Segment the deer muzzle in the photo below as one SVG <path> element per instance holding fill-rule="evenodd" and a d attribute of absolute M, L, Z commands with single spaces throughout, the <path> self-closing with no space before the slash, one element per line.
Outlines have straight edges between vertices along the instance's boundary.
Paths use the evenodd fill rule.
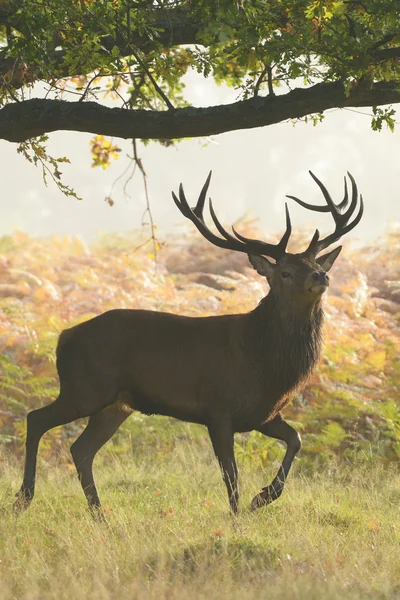
<path fill-rule="evenodd" d="M 317 272 L 312 273 L 309 281 L 307 287 L 310 293 L 318 295 L 324 293 L 329 286 L 329 276 L 324 272 L 319 272 L 315 271 Z"/>

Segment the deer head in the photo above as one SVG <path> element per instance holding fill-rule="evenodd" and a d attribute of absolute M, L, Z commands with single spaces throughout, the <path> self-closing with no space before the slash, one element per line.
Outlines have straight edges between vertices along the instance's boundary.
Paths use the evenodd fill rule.
<path fill-rule="evenodd" d="M 349 197 L 346 176 L 344 180 L 344 198 L 339 204 L 335 204 L 322 182 L 310 171 L 310 174 L 320 188 L 326 201 L 327 205 L 315 205 L 309 204 L 293 196 L 287 196 L 309 210 L 320 212 L 330 212 L 335 222 L 334 232 L 322 239 L 319 238 L 319 230 L 316 231 L 307 249 L 303 253 L 293 254 L 286 251 L 287 246 L 292 230 L 290 216 L 287 204 L 285 205 L 286 215 L 286 230 L 278 244 L 272 244 L 243 236 L 232 227 L 233 235 L 227 232 L 218 221 L 210 198 L 209 205 L 211 217 L 220 236 L 213 233 L 205 223 L 203 215 L 205 200 L 212 172 L 210 172 L 202 189 L 195 207 L 191 208 L 187 201 L 181 184 L 179 188 L 179 198 L 172 192 L 173 199 L 183 215 L 194 223 L 201 234 L 209 241 L 219 247 L 247 253 L 253 268 L 261 275 L 266 277 L 272 290 L 277 297 L 284 298 L 289 305 L 298 309 L 315 304 L 329 286 L 329 277 L 327 273 L 333 265 L 341 250 L 341 245 L 321 256 L 317 257 L 320 252 L 338 240 L 358 224 L 363 214 L 363 203 L 362 196 L 358 196 L 357 186 L 352 175 L 348 173 L 352 188 L 351 201 Z M 357 207 L 358 209 L 355 218 L 351 219 Z M 267 257 L 271 258 L 276 262 L 271 262 Z"/>

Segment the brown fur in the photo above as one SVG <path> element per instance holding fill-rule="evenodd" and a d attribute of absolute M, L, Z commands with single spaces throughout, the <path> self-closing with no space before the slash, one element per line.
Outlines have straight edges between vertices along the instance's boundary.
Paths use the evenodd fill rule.
<path fill-rule="evenodd" d="M 270 292 L 252 312 L 246 314 L 192 318 L 165 313 L 139 310 L 111 310 L 61 333 L 57 348 L 57 365 L 60 381 L 60 395 L 53 404 L 30 413 L 28 420 L 27 468 L 18 503 L 26 506 L 33 497 L 34 481 L 32 477 L 31 452 L 35 454 L 40 436 L 50 428 L 81 417 L 91 417 L 96 426 L 91 425 L 71 449 L 90 507 L 100 505 L 91 470 L 94 455 L 134 409 L 147 414 L 166 415 L 207 426 L 225 477 L 232 509 L 237 510 L 238 494 L 233 449 L 233 433 L 258 429 L 285 441 L 297 451 L 300 443 L 298 434 L 284 422 L 279 412 L 290 400 L 294 392 L 307 378 L 318 360 L 321 343 L 322 310 L 320 294 L 314 295 L 307 290 L 309 274 L 323 271 L 319 264 L 299 257 L 291 258 L 290 267 L 296 277 L 293 289 L 287 290 L 279 279 L 279 269 L 289 269 L 288 261 L 276 266 L 276 276 Z M 270 489 L 266 502 L 274 498 Z"/>
<path fill-rule="evenodd" d="M 311 173 L 324 195 L 328 207 L 313 206 L 291 197 L 308 209 L 331 212 L 335 222 L 335 231 L 321 241 L 316 230 L 307 251 L 293 256 L 285 251 L 291 231 L 290 213 L 286 207 L 286 231 L 278 245 L 247 239 L 234 231 L 235 238 L 221 227 L 210 203 L 211 216 L 222 238 L 210 232 L 203 218 L 204 203 L 211 176 L 210 172 L 194 209 L 190 208 L 181 185 L 178 198 L 173 194 L 174 201 L 183 215 L 191 220 L 206 239 L 218 246 L 248 253 L 251 264 L 270 284 L 271 291 L 254 310 L 247 314 L 196 318 L 139 310 L 112 310 L 63 332 L 57 346 L 57 365 L 60 381 L 60 394 L 53 403 L 28 414 L 25 471 L 15 508 L 20 510 L 29 506 L 34 494 L 37 450 L 42 435 L 51 428 L 84 417 L 90 417 L 87 427 L 71 447 L 72 456 L 90 508 L 100 515 L 100 501 L 93 478 L 92 465 L 96 454 L 134 409 L 146 414 L 166 415 L 206 425 L 226 483 L 231 511 L 237 512 L 239 497 L 237 468 L 234 453 L 234 433 L 255 430 L 285 442 L 288 448 L 276 478 L 254 498 L 250 506 L 255 509 L 280 497 L 293 461 L 301 446 L 300 436 L 282 417 L 280 412 L 307 378 L 318 361 L 321 345 L 322 310 L 320 298 L 330 283 L 327 273 L 340 253 L 341 246 L 318 258 L 317 254 L 355 226 L 361 218 L 363 210 L 362 197 L 357 215 L 349 222 L 357 205 L 357 187 L 351 174 L 352 198 L 349 203 L 346 182 L 344 200 L 338 205 L 334 204 L 323 184 Z M 273 257 L 277 263 L 271 264 L 265 256 Z"/>

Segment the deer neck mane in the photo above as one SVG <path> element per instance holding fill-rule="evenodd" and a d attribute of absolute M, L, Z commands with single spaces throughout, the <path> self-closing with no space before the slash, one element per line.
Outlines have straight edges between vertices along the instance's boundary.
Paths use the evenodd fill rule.
<path fill-rule="evenodd" d="M 301 307 L 289 306 L 284 304 L 277 298 L 271 289 L 267 296 L 263 298 L 253 312 L 257 314 L 257 318 L 261 319 L 264 324 L 268 326 L 276 326 L 282 335 L 288 334 L 290 336 L 300 333 L 306 334 L 310 329 L 321 328 L 323 316 L 321 297 L 314 303 Z"/>
<path fill-rule="evenodd" d="M 268 369 L 264 369 L 267 377 L 271 379 L 270 384 L 275 388 L 279 387 L 279 392 L 283 394 L 293 390 L 307 379 L 318 361 L 320 354 L 322 342 L 322 333 L 323 313 L 320 299 L 310 307 L 301 311 L 292 311 L 281 305 L 271 290 L 269 293 L 250 314 L 251 324 L 251 336 L 253 347 L 256 351 L 259 360 L 264 364 L 268 364 Z"/>

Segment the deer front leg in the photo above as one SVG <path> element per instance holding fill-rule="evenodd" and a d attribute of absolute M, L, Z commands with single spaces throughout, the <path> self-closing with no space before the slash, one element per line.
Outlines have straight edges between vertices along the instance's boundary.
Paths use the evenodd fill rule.
<path fill-rule="evenodd" d="M 225 484 L 227 489 L 230 507 L 233 514 L 237 514 L 238 510 L 239 497 L 238 480 L 238 472 L 234 452 L 234 434 L 231 428 L 225 422 L 217 425 L 209 425 L 208 428 L 214 451 L 219 463 Z"/>
<path fill-rule="evenodd" d="M 277 475 L 269 486 L 263 488 L 261 492 L 254 497 L 251 503 L 251 509 L 254 510 L 262 506 L 270 503 L 277 499 L 282 493 L 285 482 L 295 457 L 301 447 L 301 438 L 297 431 L 284 420 L 279 412 L 275 418 L 259 427 L 258 430 L 265 435 L 286 442 L 287 448 L 282 464 Z"/>

